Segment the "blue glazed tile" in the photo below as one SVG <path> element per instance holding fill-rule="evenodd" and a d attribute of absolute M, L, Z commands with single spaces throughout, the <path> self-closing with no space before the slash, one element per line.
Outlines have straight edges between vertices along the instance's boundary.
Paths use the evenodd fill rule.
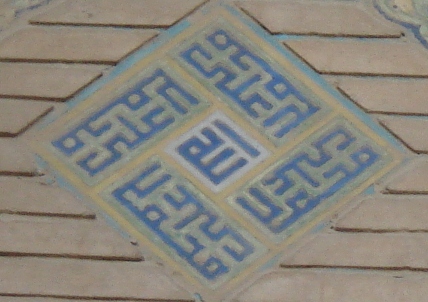
<path fill-rule="evenodd" d="M 138 167 L 123 179 L 114 183 L 102 193 L 104 198 L 130 219 L 138 218 L 138 228 L 149 237 L 157 238 L 161 247 L 186 266 L 195 275 L 201 277 L 203 282 L 210 286 L 216 286 L 235 275 L 258 257 L 266 252 L 266 248 L 244 229 L 223 215 L 216 205 L 179 174 L 157 157 L 153 157 L 147 160 L 143 165 Z"/>
<path fill-rule="evenodd" d="M 266 135 L 278 146 L 285 144 L 287 140 L 309 127 L 330 110 L 328 105 L 298 86 L 300 85 L 278 65 L 271 61 L 262 50 L 249 40 L 239 35 L 239 30 L 218 20 L 218 24 L 211 24 L 205 28 L 201 29 L 194 39 L 174 50 L 173 55 L 178 61 L 182 67 L 241 114 Z"/>
<path fill-rule="evenodd" d="M 129 160 L 128 154 L 142 152 L 166 133 L 196 113 L 205 104 L 204 100 L 180 82 L 179 77 L 169 70 L 161 67 L 155 67 L 139 75 L 139 79 L 130 85 L 122 92 L 109 102 L 82 119 L 68 131 L 52 142 L 56 152 L 76 171 L 87 184 L 93 184 L 104 178 L 107 174 L 117 169 Z"/>
<path fill-rule="evenodd" d="M 272 166 L 235 196 L 231 197 L 228 201 L 240 212 L 247 213 L 251 218 L 273 241 L 278 242 L 284 240 L 304 224 L 309 222 L 347 193 L 351 192 L 370 177 L 372 173 L 391 163 L 393 159 L 381 146 L 369 139 L 349 122 L 342 118 L 338 118 L 308 138 L 283 158 Z"/>

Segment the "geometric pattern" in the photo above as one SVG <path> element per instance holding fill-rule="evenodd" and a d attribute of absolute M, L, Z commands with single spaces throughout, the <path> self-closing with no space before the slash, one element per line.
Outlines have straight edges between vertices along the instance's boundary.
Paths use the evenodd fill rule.
<path fill-rule="evenodd" d="M 89 95 L 75 101 L 69 111 L 50 124 L 46 130 L 47 140 L 39 149 L 39 154 L 72 187 L 98 205 L 168 266 L 192 283 L 199 292 L 222 295 L 254 273 L 272 265 L 287 246 L 345 201 L 364 191 L 402 161 L 399 145 L 378 125 L 346 99 L 334 92 L 298 59 L 251 21 L 230 7 L 200 13 L 201 21 L 185 21 L 169 30 L 131 66 Z"/>
<path fill-rule="evenodd" d="M 326 105 L 315 99 L 311 99 L 303 95 L 299 90 L 281 71 L 261 55 L 252 50 L 248 41 L 239 41 L 234 36 L 234 29 L 222 24 L 221 29 L 215 25 L 203 31 L 192 40 L 175 50 L 178 61 L 183 68 L 196 78 L 201 79 L 208 88 L 230 104 L 266 135 L 278 146 L 286 143 L 288 134 L 302 132 L 307 127 L 316 122 L 320 115 L 321 108 L 328 109 Z M 301 127 L 303 123 L 306 127 Z"/>
<path fill-rule="evenodd" d="M 54 146 L 82 177 L 88 184 L 92 184 L 114 169 L 129 159 L 124 155 L 134 151 L 142 152 L 155 140 L 168 130 L 178 126 L 178 124 L 196 112 L 202 103 L 197 97 L 179 83 L 178 77 L 161 68 L 155 68 L 142 74 L 141 79 L 120 96 L 93 113 L 53 142 Z"/>
<path fill-rule="evenodd" d="M 279 242 L 291 234 L 296 229 L 292 226 L 304 217 L 304 220 L 311 220 L 324 208 L 330 204 L 335 202 L 338 196 L 355 188 L 355 184 L 367 179 L 373 168 L 380 168 L 382 164 L 382 148 L 372 143 L 359 131 L 344 119 L 337 119 L 330 124 L 307 139 L 284 159 L 268 170 L 249 185 L 245 189 L 230 200 L 236 207 L 243 210 L 251 216 L 253 221 L 271 237 L 273 241 Z"/>
<path fill-rule="evenodd" d="M 166 150 L 172 157 L 195 175 L 214 192 L 218 192 L 222 190 L 226 184 L 230 184 L 239 177 L 243 175 L 268 156 L 268 151 L 243 130 L 221 112 L 216 112 L 190 131 L 172 142 Z"/>
<path fill-rule="evenodd" d="M 137 217 L 161 240 L 164 247 L 179 255 L 184 264 L 203 276 L 206 280 L 220 282 L 225 279 L 224 276 L 235 274 L 265 252 L 262 244 L 247 232 L 229 223 L 222 216 L 220 211 L 195 188 L 169 167 L 160 159 L 155 157 L 148 160 L 143 166 L 139 167 L 120 183 L 116 183 L 103 193 L 106 199 L 114 205 L 117 201 Z"/>

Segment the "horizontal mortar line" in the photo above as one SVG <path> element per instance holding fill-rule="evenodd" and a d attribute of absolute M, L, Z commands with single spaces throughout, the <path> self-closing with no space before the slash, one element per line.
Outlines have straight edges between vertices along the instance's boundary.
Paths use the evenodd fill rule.
<path fill-rule="evenodd" d="M 161 25 L 139 24 L 126 24 L 104 23 L 94 24 L 79 22 L 72 22 L 50 21 L 31 21 L 28 23 L 34 26 L 32 27 L 48 27 L 52 28 L 65 29 L 63 28 L 69 29 L 73 27 L 84 28 L 102 28 L 121 29 L 125 31 L 128 29 L 132 30 L 133 29 L 155 29 L 161 31 L 166 30 L 173 25 Z"/>
<path fill-rule="evenodd" d="M 384 78 L 399 78 L 420 79 L 424 79 L 428 78 L 428 74 L 426 75 L 411 75 L 401 74 L 381 73 L 359 72 L 346 72 L 320 71 L 315 69 L 311 64 L 306 61 L 305 61 L 308 65 L 312 67 L 319 73 L 323 75 L 344 76 L 354 76 L 363 77 Z"/>
<path fill-rule="evenodd" d="M 65 102 L 70 98 L 68 97 L 64 98 L 46 97 L 32 96 L 20 95 L 4 94 L 0 94 L 0 101 L 3 99 L 22 100 L 29 102 L 33 101 L 36 102 L 51 102 L 52 104 L 56 104 Z"/>
<path fill-rule="evenodd" d="M 67 62 L 62 62 L 58 63 L 54 62 L 47 62 L 47 63 L 37 61 L 40 59 L 33 59 L 38 62 L 19 62 L 13 61 L 16 59 L 0 58 L 0 63 L 17 63 L 16 66 L 22 65 L 25 66 L 30 64 L 35 66 L 40 64 L 40 66 L 45 66 L 58 69 L 62 69 L 69 66 L 85 69 L 88 71 L 91 71 L 95 73 L 101 73 L 105 71 L 105 69 L 112 68 L 111 64 L 99 64 L 95 65 L 95 64 L 80 63 L 75 61 Z M 128 55 L 124 55 L 118 62 L 118 63 L 128 57 Z M 26 60 L 28 59 L 18 58 L 16 60 Z M 8 60 L 11 60 L 14 62 L 5 62 Z M 132 54 L 134 50 L 132 50 L 130 54 Z M 31 58 L 27 60 L 32 60 Z"/>
<path fill-rule="evenodd" d="M 332 227 L 331 229 L 341 233 L 360 233 L 381 234 L 389 234 L 387 233 L 396 234 L 418 233 L 428 233 L 428 228 L 424 229 L 416 229 L 418 228 L 413 229 L 407 228 L 389 229 L 385 228 L 385 229 L 378 228 L 380 229 L 366 228 L 359 228 L 337 227 Z"/>
<path fill-rule="evenodd" d="M 129 55 L 126 55 L 126 56 L 114 62 L 105 60 L 79 60 L 57 59 L 42 59 L 20 58 L 0 58 L 0 63 L 31 63 L 52 64 L 63 64 L 72 65 L 76 64 L 99 65 L 107 65 L 108 67 L 116 65 L 126 57 Z"/>
<path fill-rule="evenodd" d="M 418 268 L 407 266 L 388 267 L 382 266 L 352 266 L 348 265 L 344 266 L 336 265 L 291 265 L 281 264 L 280 267 L 284 269 L 290 269 L 294 270 L 301 269 L 305 270 L 316 269 L 326 270 L 337 269 L 341 269 L 345 270 L 348 269 L 364 271 L 377 272 L 401 272 L 405 271 L 410 272 L 428 272 L 428 268 Z"/>
<path fill-rule="evenodd" d="M 4 297 L 35 298 L 51 298 L 65 300 L 93 301 L 115 301 L 122 300 L 120 301 L 145 302 L 151 301 L 168 302 L 194 302 L 194 300 L 181 300 L 173 299 L 175 300 L 165 299 L 153 299 L 149 298 L 149 300 L 146 298 L 134 298 L 118 296 L 117 297 L 107 296 L 84 296 L 62 295 L 36 294 L 3 293 L 0 292 L 0 297 Z"/>
<path fill-rule="evenodd" d="M 427 117 L 428 115 L 428 113 L 408 112 L 396 112 L 388 111 L 376 110 L 366 109 L 362 107 L 361 107 L 364 111 L 371 115 L 378 115 L 395 116 L 402 117 L 400 116 L 413 117 Z"/>
<path fill-rule="evenodd" d="M 98 261 L 121 262 L 142 262 L 146 260 L 142 256 L 138 259 L 125 256 L 104 256 L 98 255 L 100 256 L 83 255 L 71 254 L 63 253 L 65 254 L 53 253 L 35 253 L 13 252 L 7 252 L 1 251 L 0 247 L 0 258 L 26 258 L 49 259 L 66 259 L 89 260 Z"/>
<path fill-rule="evenodd" d="M 370 114 L 377 118 L 378 117 L 383 118 L 381 117 L 385 115 L 390 116 L 411 116 L 421 117 L 420 116 L 425 117 L 423 116 L 428 116 L 428 113 L 420 113 L 402 112 L 389 112 L 389 111 L 385 113 L 381 111 L 370 111 Z M 339 90 L 341 90 L 340 87 Z"/>
<path fill-rule="evenodd" d="M 391 116 L 395 116 L 402 117 L 400 116 L 413 117 L 427 117 L 428 115 L 428 113 L 408 112 L 396 112 L 388 111 L 376 110 L 372 110 L 364 109 L 362 106 L 361 108 L 369 114 L 372 115 L 374 115 L 374 117 Z"/>
<path fill-rule="evenodd" d="M 16 95 L 0 94 L 0 100 L 3 99 L 25 100 L 28 101 L 40 101 L 56 103 L 61 103 L 65 102 L 70 98 L 68 97 L 64 98 L 52 97 L 46 97 L 32 96 L 20 95 Z"/>
<path fill-rule="evenodd" d="M 382 191 L 382 194 L 387 195 L 424 195 L 428 195 L 428 189 L 422 191 L 422 190 L 417 191 L 415 190 L 408 190 L 410 191 L 404 190 L 399 190 L 389 189 L 387 188 Z"/>
<path fill-rule="evenodd" d="M 313 38 L 336 40 L 352 41 L 353 40 L 361 42 L 362 41 L 371 41 L 369 40 L 377 41 L 382 40 L 391 41 L 395 41 L 403 37 L 403 32 L 402 34 L 390 35 L 386 34 L 372 35 L 345 34 L 338 35 L 336 34 L 321 33 L 311 32 L 307 33 L 289 32 L 288 33 L 282 32 L 272 32 L 272 36 L 276 38 L 281 41 L 294 40 L 309 40 Z"/>
<path fill-rule="evenodd" d="M 25 131 L 20 131 L 16 133 L 7 132 L 3 131 L 0 130 L 0 138 L 13 138 L 18 136 L 23 132 Z M 28 128 L 27 126 L 26 128 Z"/>
<path fill-rule="evenodd" d="M 56 213 L 49 213 L 26 211 L 19 211 L 9 210 L 5 209 L 7 210 L 0 210 L 0 215 L 3 214 L 11 215 L 16 216 L 42 217 L 51 218 L 71 219 L 76 220 L 92 220 L 96 219 L 96 215 L 94 214 L 78 214 Z"/>
<path fill-rule="evenodd" d="M 332 79 L 336 79 L 341 77 L 346 78 L 348 78 L 361 77 L 365 79 L 372 78 L 377 79 L 381 76 L 382 78 L 394 80 L 398 78 L 399 80 L 403 80 L 403 81 L 407 79 L 410 80 L 414 80 L 419 78 L 424 79 L 428 76 L 428 75 L 417 76 L 409 75 L 400 75 L 398 76 L 394 74 L 382 74 L 379 76 L 376 74 L 369 74 L 363 73 L 355 75 L 356 74 L 350 73 L 339 73 L 335 74 L 331 74 L 331 75 L 327 74 L 325 75 L 329 75 Z"/>
<path fill-rule="evenodd" d="M 4 171 L 0 171 L 0 176 L 11 177 L 40 177 L 45 175 L 44 173 L 30 172 L 22 172 Z"/>

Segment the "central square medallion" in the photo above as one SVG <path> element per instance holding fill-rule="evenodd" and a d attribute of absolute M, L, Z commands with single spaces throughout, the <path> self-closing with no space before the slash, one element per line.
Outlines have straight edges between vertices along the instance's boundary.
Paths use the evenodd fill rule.
<path fill-rule="evenodd" d="M 202 292 L 221 298 L 253 274 L 272 266 L 294 241 L 318 224 L 339 205 L 370 188 L 377 181 L 402 161 L 400 146 L 386 131 L 352 103 L 331 87 L 272 36 L 235 8 L 220 4 L 212 11 L 204 9 L 166 31 L 114 71 L 108 78 L 97 83 L 70 102 L 67 111 L 43 129 L 45 140 L 36 143 L 37 152 L 67 186 L 97 205 L 139 241 L 145 252 L 149 251 L 163 263 Z"/>
<path fill-rule="evenodd" d="M 166 151 L 184 167 L 197 177 L 209 188 L 214 192 L 219 192 L 227 186 L 243 176 L 260 162 L 267 158 L 269 152 L 246 132 L 235 123 L 220 112 L 215 112 L 195 127 L 175 140 L 167 147 Z"/>

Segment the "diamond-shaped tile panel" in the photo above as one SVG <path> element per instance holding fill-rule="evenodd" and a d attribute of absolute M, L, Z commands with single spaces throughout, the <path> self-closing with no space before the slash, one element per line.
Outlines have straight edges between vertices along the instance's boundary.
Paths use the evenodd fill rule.
<path fill-rule="evenodd" d="M 45 130 L 46 142 L 37 148 L 42 157 L 81 193 L 101 207 L 171 269 L 177 272 L 205 297 L 219 301 L 251 275 L 272 265 L 290 244 L 343 202 L 364 191 L 402 160 L 398 143 L 383 129 L 352 104 L 330 88 L 315 74 L 279 43 L 235 9 L 227 7 L 209 12 L 205 10 L 167 31 L 150 48 L 139 51 L 133 65 L 96 90 L 94 94 L 73 103 L 74 107 Z"/>

